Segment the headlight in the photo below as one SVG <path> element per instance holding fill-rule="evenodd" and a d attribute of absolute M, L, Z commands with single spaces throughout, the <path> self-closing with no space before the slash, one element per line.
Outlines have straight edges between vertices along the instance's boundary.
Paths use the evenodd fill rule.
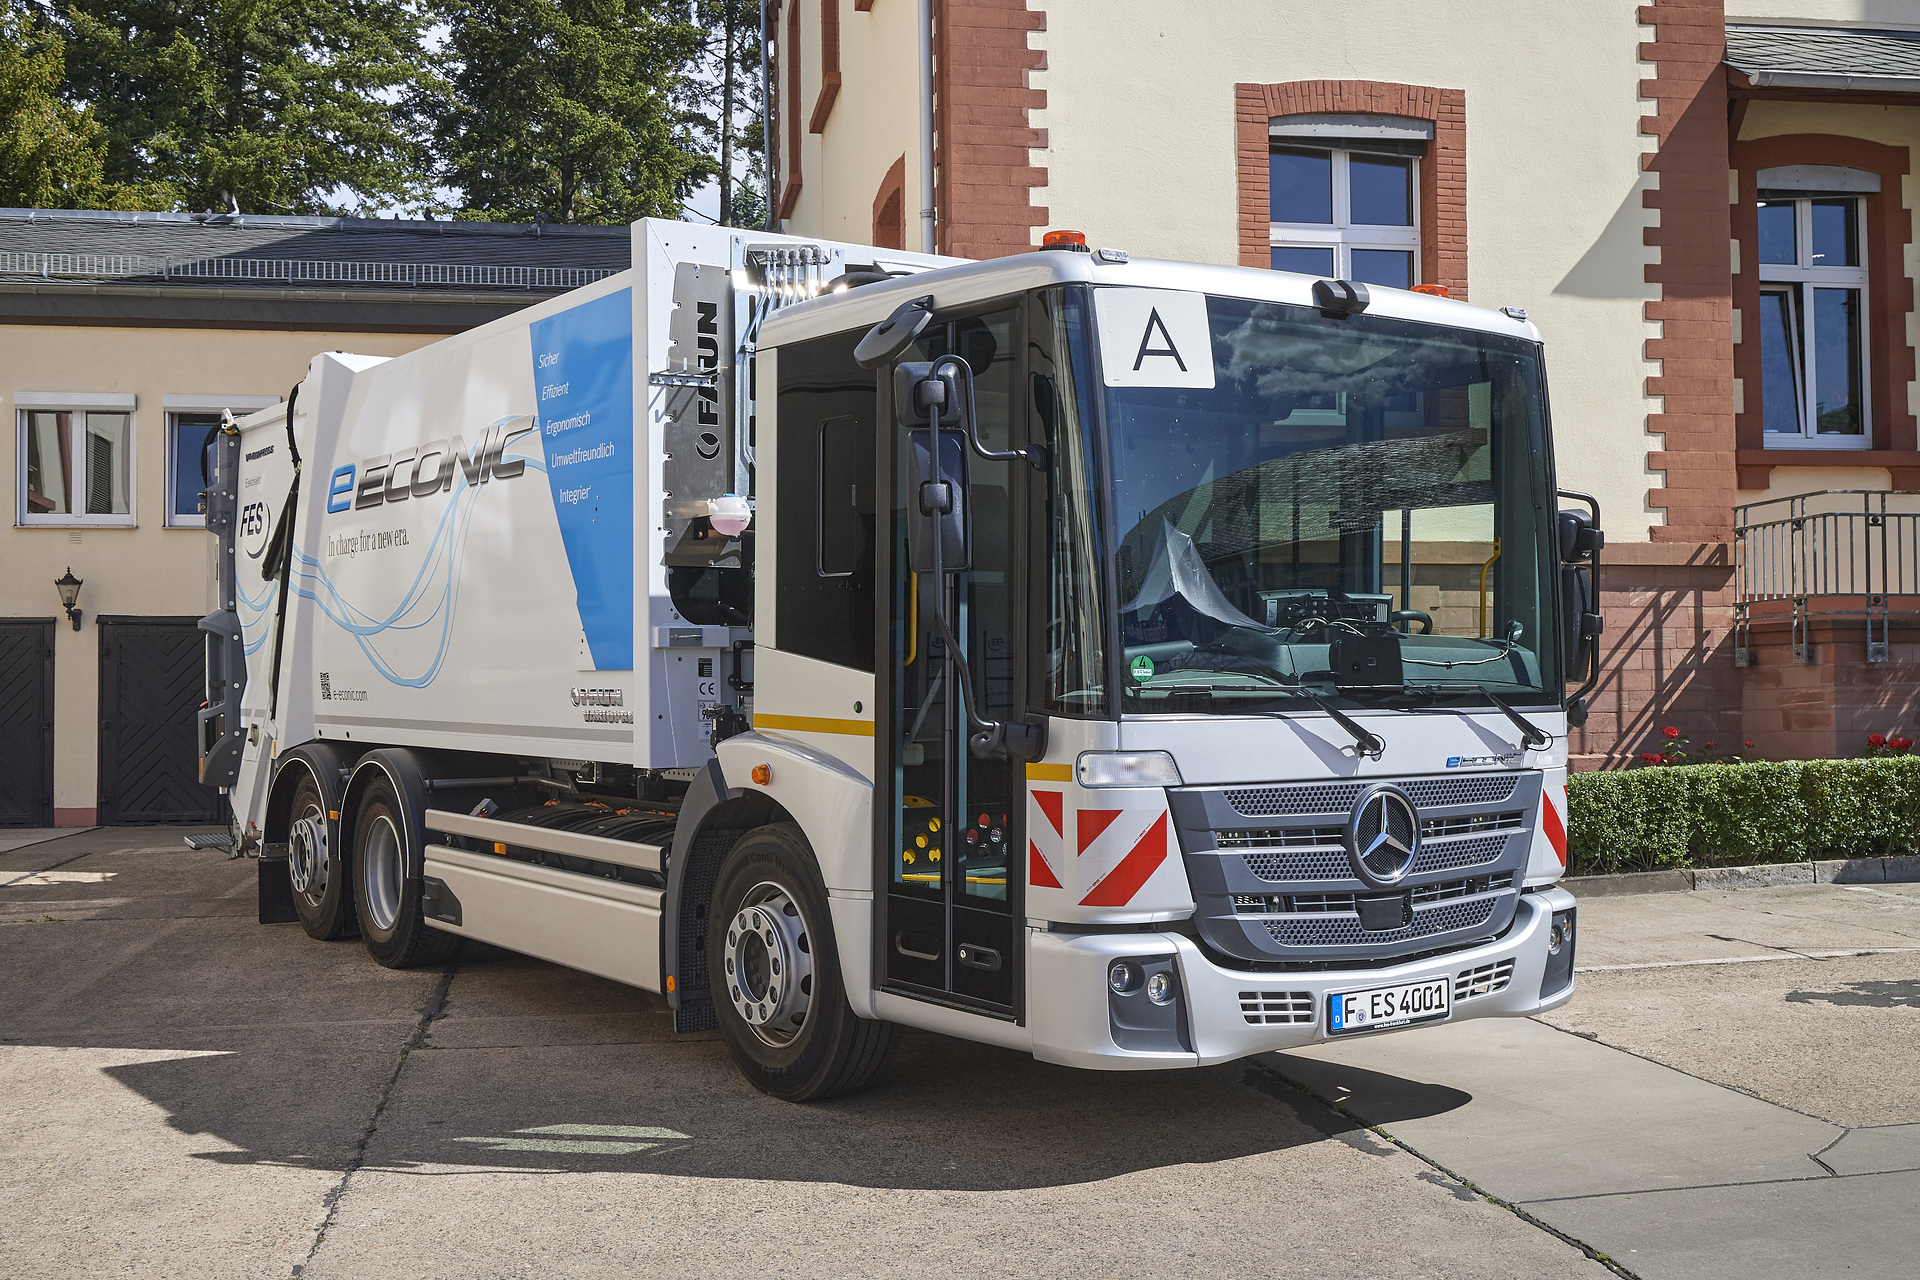
<path fill-rule="evenodd" d="M 1171 974 L 1165 971 L 1153 973 L 1147 982 L 1146 991 L 1149 1000 L 1155 1005 L 1164 1006 L 1172 1003 L 1176 995 L 1175 984 Z"/>
<path fill-rule="evenodd" d="M 1181 775 L 1171 755 L 1164 751 L 1142 752 L 1084 752 L 1077 759 L 1077 780 L 1082 787 L 1161 787 L 1182 785 Z"/>

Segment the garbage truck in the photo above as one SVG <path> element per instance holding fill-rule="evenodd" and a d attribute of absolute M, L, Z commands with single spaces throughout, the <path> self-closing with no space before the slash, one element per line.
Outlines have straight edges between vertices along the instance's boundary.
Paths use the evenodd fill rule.
<path fill-rule="evenodd" d="M 791 1101 L 848 1093 L 880 1072 L 901 1028 L 922 1028 L 1088 1069 L 1188 1068 L 1335 1039 L 1555 1008 L 1572 995 L 1576 905 L 1565 889 L 1567 732 L 1597 674 L 1599 506 L 1556 486 L 1541 335 L 1522 312 L 1343 280 L 1136 257 L 1057 232 L 1035 251 L 977 263 L 769 233 L 650 220 L 634 224 L 631 269 L 395 358 L 324 352 L 280 405 L 228 424 L 209 444 L 208 526 L 216 542 L 201 776 L 230 795 L 235 847 L 257 857 L 262 920 L 298 921 L 314 939 L 358 938 L 383 966 L 443 965 L 466 937 L 661 994 L 679 1032 L 717 1031 L 752 1084 Z"/>

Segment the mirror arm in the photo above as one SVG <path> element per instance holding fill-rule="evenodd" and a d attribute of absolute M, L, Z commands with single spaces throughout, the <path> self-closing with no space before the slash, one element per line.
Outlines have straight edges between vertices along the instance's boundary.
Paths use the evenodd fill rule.
<path fill-rule="evenodd" d="M 984 445 L 979 436 L 977 418 L 974 412 L 974 374 L 969 364 L 958 356 L 948 353 L 934 360 L 929 371 L 929 377 L 937 377 L 942 366 L 952 366 L 965 385 L 967 411 L 965 419 L 965 431 L 971 448 L 981 459 L 997 461 L 1026 461 L 1037 470 L 1045 470 L 1048 464 L 1048 455 L 1044 446 L 1034 444 L 1008 451 L 990 450 Z"/>

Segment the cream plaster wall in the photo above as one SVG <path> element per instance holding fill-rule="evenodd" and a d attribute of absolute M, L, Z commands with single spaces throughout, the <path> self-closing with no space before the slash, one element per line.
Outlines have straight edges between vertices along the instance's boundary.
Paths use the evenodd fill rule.
<path fill-rule="evenodd" d="M 1741 126 L 1740 141 L 1792 134 L 1827 134 L 1847 136 L 1908 149 L 1910 171 L 1902 181 L 1901 204 L 1911 222 L 1915 208 L 1920 206 L 1920 176 L 1912 171 L 1920 168 L 1920 107 L 1785 102 L 1760 99 L 1753 101 Z M 1851 481 L 1841 484 L 1837 468 L 1775 468 L 1770 478 L 1769 496 L 1836 487 L 1863 487 Z M 1908 243 L 1901 268 L 1910 280 L 1920 280 L 1920 244 Z M 1905 318 L 1908 344 L 1920 348 L 1920 315 L 1910 310 Z M 1905 384 L 1908 412 L 1920 412 L 1920 381 Z M 1882 270 L 1869 258 L 1869 289 Z M 1886 488 L 1889 473 L 1878 469 L 1879 481 L 1869 487 Z M 1753 500 L 1752 491 L 1741 491 L 1741 501 Z M 1920 4 L 1908 7 L 1909 14 L 1920 10 Z"/>
<path fill-rule="evenodd" d="M 1376 0 L 1360 19 L 1352 8 L 1294 3 L 1252 5 L 1233 0 L 1028 0 L 1047 13 L 1047 30 L 1028 37 L 1049 59 L 1032 84 L 1048 91 L 1048 105 L 1032 122 L 1048 131 L 1048 148 L 1033 153 L 1051 180 L 1032 200 L 1050 208 L 1052 222 L 1141 255 L 1231 263 L 1238 257 L 1234 84 L 1320 79 L 1365 79 L 1465 89 L 1467 114 L 1469 293 L 1479 305 L 1523 305 L 1547 338 L 1561 483 L 1597 493 L 1614 541 L 1644 541 L 1663 514 L 1647 505 L 1647 490 L 1661 482 L 1644 459 L 1661 442 L 1644 429 L 1659 402 L 1644 395 L 1644 379 L 1658 368 L 1644 358 L 1644 341 L 1659 331 L 1643 320 L 1644 266 L 1657 258 L 1641 235 L 1656 217 L 1642 208 L 1642 117 L 1652 105 L 1639 97 L 1639 81 L 1652 70 L 1638 59 L 1638 44 L 1652 37 L 1628 4 L 1537 4 L 1519 0 Z"/>
<path fill-rule="evenodd" d="M 1 465 L 11 517 L 0 531 L 0 618 L 56 617 L 54 805 L 59 809 L 93 810 L 97 797 L 97 734 L 98 632 L 92 620 L 103 614 L 195 617 L 208 611 L 208 537 L 202 530 L 165 528 L 165 395 L 287 395 L 315 354 L 333 349 L 392 356 L 435 340 L 433 335 L 9 326 L 0 330 L 0 410 L 9 424 L 17 424 L 14 392 L 132 393 L 138 398 L 133 414 L 135 478 L 133 528 L 18 527 L 19 479 L 18 425 L 14 425 Z M 82 580 L 83 630 L 74 633 L 64 618 L 53 583 L 69 565 Z"/>
<path fill-rule="evenodd" d="M 809 234 L 861 244 L 871 242 L 874 199 L 890 167 L 906 156 L 904 198 L 907 249 L 919 250 L 921 148 L 918 133 L 919 90 L 915 68 L 917 0 L 876 0 L 871 11 L 855 11 L 852 0 L 798 0 L 801 4 L 802 101 L 799 105 L 802 142 L 802 191 L 790 219 L 791 227 Z M 842 86 L 822 134 L 806 132 L 821 83 L 820 4 L 839 4 Z M 783 13 L 780 34 L 784 44 L 786 29 Z"/>

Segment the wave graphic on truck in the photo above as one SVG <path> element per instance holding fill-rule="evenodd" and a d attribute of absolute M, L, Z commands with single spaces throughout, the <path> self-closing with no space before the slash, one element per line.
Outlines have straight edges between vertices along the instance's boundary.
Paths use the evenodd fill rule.
<path fill-rule="evenodd" d="M 327 619 L 355 638 L 359 648 L 382 677 L 398 687 L 424 688 L 435 680 L 443 666 L 452 637 L 465 545 L 479 488 L 456 471 L 451 498 L 436 525 L 417 572 L 399 603 L 382 619 L 351 603 L 329 576 L 320 560 L 295 547 L 290 590 L 297 596 L 312 601 Z M 388 632 L 413 632 L 431 626 L 438 620 L 439 638 L 427 667 L 417 675 L 401 675 L 394 662 L 373 645 L 372 638 Z M 545 460 L 537 456 L 516 455 L 503 461 L 519 462 L 544 473 Z M 430 604 L 423 616 L 417 610 Z"/>

